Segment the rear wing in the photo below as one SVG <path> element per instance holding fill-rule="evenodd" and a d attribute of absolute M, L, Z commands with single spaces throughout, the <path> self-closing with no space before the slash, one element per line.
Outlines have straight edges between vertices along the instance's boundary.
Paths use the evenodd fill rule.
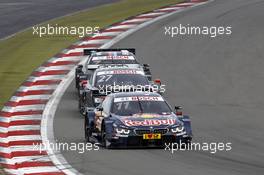
<path fill-rule="evenodd" d="M 117 48 L 113 49 L 84 49 L 83 54 L 84 55 L 91 55 L 92 52 L 106 52 L 115 51 L 119 51 L 126 50 L 134 54 L 135 55 L 136 53 L 135 48 Z"/>

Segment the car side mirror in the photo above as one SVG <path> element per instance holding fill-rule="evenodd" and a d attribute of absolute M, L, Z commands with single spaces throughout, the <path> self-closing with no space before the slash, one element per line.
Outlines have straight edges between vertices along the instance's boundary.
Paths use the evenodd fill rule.
<path fill-rule="evenodd" d="M 82 73 L 83 65 L 78 65 L 76 69 L 76 70 L 78 73 Z"/>
<path fill-rule="evenodd" d="M 161 85 L 161 80 L 159 79 L 155 79 L 154 82 L 156 84 Z"/>
<path fill-rule="evenodd" d="M 82 69 L 83 68 L 83 64 L 82 66 L 81 64 L 77 66 L 77 68 Z"/>
<path fill-rule="evenodd" d="M 144 71 L 149 71 L 150 67 L 149 64 L 143 64 L 143 67 Z"/>
<path fill-rule="evenodd" d="M 100 94 L 100 91 L 97 89 L 89 89 L 91 90 L 93 95 L 96 94 L 96 95 Z"/>
<path fill-rule="evenodd" d="M 149 64 L 143 64 L 144 67 L 150 67 Z"/>
<path fill-rule="evenodd" d="M 180 115 L 181 116 L 183 114 L 182 111 L 183 108 L 180 106 L 175 106 L 175 111 L 176 115 Z"/>

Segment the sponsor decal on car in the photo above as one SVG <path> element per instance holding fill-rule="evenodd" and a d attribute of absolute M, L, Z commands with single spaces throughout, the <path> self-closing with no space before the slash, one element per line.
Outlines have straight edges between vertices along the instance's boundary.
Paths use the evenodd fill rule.
<path fill-rule="evenodd" d="M 136 114 L 132 117 L 136 117 L 147 118 L 155 118 L 160 117 L 160 115 L 154 114 Z"/>
<path fill-rule="evenodd" d="M 163 101 L 165 100 L 161 97 L 151 96 L 133 96 L 131 97 L 119 97 L 114 99 L 115 104 L 116 103 L 118 102 L 133 101 Z"/>
<path fill-rule="evenodd" d="M 109 55 L 107 56 L 97 56 L 92 58 L 93 61 L 108 60 L 135 60 L 135 57 L 134 56 L 120 55 Z"/>
<path fill-rule="evenodd" d="M 172 125 L 176 123 L 176 119 L 159 119 L 161 120 L 157 119 L 152 120 L 148 119 L 146 119 L 141 121 L 135 120 L 122 120 L 125 125 L 128 126 L 153 126 L 168 125 Z"/>
<path fill-rule="evenodd" d="M 104 75 L 108 75 L 117 74 L 115 75 L 124 74 L 135 74 L 144 75 L 144 72 L 139 70 L 135 70 L 131 69 L 133 70 L 119 70 L 105 71 L 101 71 L 97 73 L 97 76 Z"/>

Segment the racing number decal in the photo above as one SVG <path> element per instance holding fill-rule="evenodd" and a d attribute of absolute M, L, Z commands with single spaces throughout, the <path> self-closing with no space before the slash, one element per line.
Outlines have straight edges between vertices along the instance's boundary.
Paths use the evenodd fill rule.
<path fill-rule="evenodd" d="M 120 103 L 116 103 L 118 111 L 119 110 L 123 109 L 122 108 L 122 105 L 123 107 L 124 105 L 123 110 L 127 110 L 129 105 L 129 104 L 128 100 L 127 102 Z"/>
<path fill-rule="evenodd" d="M 111 79 L 112 75 L 100 75 L 98 81 L 100 83 L 109 81 Z"/>

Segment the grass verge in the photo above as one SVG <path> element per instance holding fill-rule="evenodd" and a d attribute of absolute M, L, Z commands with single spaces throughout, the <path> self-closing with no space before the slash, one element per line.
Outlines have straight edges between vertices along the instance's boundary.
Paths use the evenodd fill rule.
<path fill-rule="evenodd" d="M 77 36 L 45 36 L 41 38 L 32 34 L 33 30 L 29 29 L 24 32 L 18 34 L 11 38 L 0 42 L 0 110 L 4 104 L 11 96 L 20 85 L 31 73 L 35 69 L 46 60 L 79 39 L 81 39 Z M 44 25 L 48 23 L 53 25 L 57 24 L 60 26 L 98 26 L 102 28 L 127 18 L 134 15 L 153 10 L 157 8 L 175 3 L 185 1 L 183 0 L 123 0 L 123 1 L 109 5 L 105 5 L 91 9 L 69 16 L 47 22 L 42 25 Z"/>

